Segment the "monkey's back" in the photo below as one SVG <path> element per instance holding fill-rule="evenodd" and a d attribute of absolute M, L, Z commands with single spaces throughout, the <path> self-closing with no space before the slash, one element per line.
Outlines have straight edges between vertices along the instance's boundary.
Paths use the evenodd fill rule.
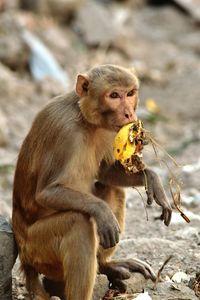
<path fill-rule="evenodd" d="M 50 209 L 42 207 L 36 200 L 36 195 L 39 177 L 44 176 L 44 184 L 46 185 L 52 181 L 64 164 L 65 159 L 69 159 L 65 154 L 63 143 L 67 145 L 72 138 L 70 134 L 73 126 L 77 126 L 79 111 L 77 102 L 78 100 L 76 96 L 72 93 L 70 98 L 70 94 L 58 98 L 46 106 L 36 117 L 30 130 L 21 147 L 16 167 L 14 180 L 13 195 L 13 206 L 12 219 L 13 229 L 15 233 L 16 239 L 19 243 L 26 239 L 27 228 L 39 219 L 50 214 L 54 213 L 54 211 Z M 70 118 L 66 119 L 65 116 L 68 115 L 70 110 Z M 58 132 L 63 133 L 58 136 Z M 42 174 L 44 170 L 47 174 Z"/>

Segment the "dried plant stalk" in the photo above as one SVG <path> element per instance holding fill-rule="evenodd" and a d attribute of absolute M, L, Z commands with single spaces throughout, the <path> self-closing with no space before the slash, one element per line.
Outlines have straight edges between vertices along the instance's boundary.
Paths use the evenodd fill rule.
<path fill-rule="evenodd" d="M 173 163 L 176 167 L 180 167 L 175 160 L 168 152 L 163 149 L 155 139 L 150 132 L 143 127 L 143 124 L 139 119 L 138 122 L 131 127 L 129 131 L 129 135 L 128 137 L 130 142 L 136 145 L 136 149 L 133 155 L 129 158 L 125 160 L 121 161 L 121 163 L 127 173 L 134 173 L 140 171 L 144 171 L 146 167 L 142 160 L 142 152 L 143 146 L 150 142 L 154 151 L 156 157 L 158 161 L 166 166 L 169 172 L 170 176 L 169 184 L 170 188 L 170 192 L 174 203 L 175 208 L 178 210 L 182 218 L 189 224 L 190 220 L 183 212 L 181 208 L 181 192 L 179 180 L 177 178 L 173 173 L 165 160 L 160 158 L 158 153 L 158 149 L 162 150 Z M 145 190 L 148 194 L 148 183 L 145 172 L 143 172 L 145 181 Z M 172 186 L 176 186 L 176 192 L 173 192 Z M 147 211 L 146 214 L 147 216 Z"/>
<path fill-rule="evenodd" d="M 157 285 L 161 278 L 161 274 L 164 268 L 171 259 L 172 259 L 173 255 L 170 255 L 164 262 L 158 271 L 155 283 L 154 284 L 153 290 L 154 289 L 156 289 Z"/>

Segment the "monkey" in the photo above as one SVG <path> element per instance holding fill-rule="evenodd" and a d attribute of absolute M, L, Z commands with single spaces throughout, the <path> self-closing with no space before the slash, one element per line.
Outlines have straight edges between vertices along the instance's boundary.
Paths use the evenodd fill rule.
<path fill-rule="evenodd" d="M 12 225 L 18 247 L 21 267 L 25 275 L 27 289 L 32 300 L 49 300 L 49 294 L 39 280 L 39 274 L 43 274 L 49 282 L 59 283 L 62 288 L 61 298 L 69 300 L 91 300 L 96 275 L 98 271 L 106 275 L 113 286 L 124 289 L 123 280 L 129 278 L 131 272 L 140 272 L 147 278 L 155 280 L 155 274 L 149 265 L 138 259 L 115 261 L 111 259 L 118 243 L 120 234 L 124 226 L 125 204 L 125 197 L 123 188 L 129 186 L 141 186 L 148 182 L 148 205 L 155 201 L 162 209 L 161 220 L 168 226 L 171 219 L 172 209 L 159 178 L 155 172 L 149 168 L 145 168 L 146 180 L 142 171 L 128 175 L 120 163 L 113 158 L 113 143 L 115 135 L 124 125 L 137 120 L 136 111 L 139 99 L 139 81 L 133 70 L 119 66 L 107 64 L 94 67 L 84 74 L 78 74 L 74 90 L 64 95 L 59 96 L 42 109 L 38 114 L 33 122 L 32 126 L 21 147 L 16 166 L 13 189 Z"/>

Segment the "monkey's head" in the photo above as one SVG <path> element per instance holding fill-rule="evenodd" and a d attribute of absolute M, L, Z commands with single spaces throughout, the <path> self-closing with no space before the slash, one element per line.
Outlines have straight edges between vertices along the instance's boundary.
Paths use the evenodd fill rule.
<path fill-rule="evenodd" d="M 138 100 L 138 96 L 139 82 L 136 76 L 132 70 L 113 65 L 102 65 L 92 69 L 85 74 L 79 74 L 77 78 L 76 87 L 76 93 L 80 98 L 79 103 L 80 109 L 86 121 L 93 125 L 114 131 L 118 131 L 124 125 L 137 120 L 136 111 Z"/>

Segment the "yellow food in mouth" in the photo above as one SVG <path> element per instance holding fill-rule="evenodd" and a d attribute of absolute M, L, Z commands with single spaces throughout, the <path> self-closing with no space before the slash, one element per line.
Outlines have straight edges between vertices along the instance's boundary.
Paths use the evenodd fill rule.
<path fill-rule="evenodd" d="M 121 162 L 121 163 L 124 167 L 126 171 L 135 172 L 140 171 L 138 170 L 144 169 L 144 165 L 141 160 L 142 156 L 143 143 L 144 143 L 145 136 L 143 126 L 143 124 L 141 120 L 137 120 L 136 122 L 130 123 L 122 127 L 117 134 L 114 141 L 114 151 L 113 149 L 115 159 Z"/>

